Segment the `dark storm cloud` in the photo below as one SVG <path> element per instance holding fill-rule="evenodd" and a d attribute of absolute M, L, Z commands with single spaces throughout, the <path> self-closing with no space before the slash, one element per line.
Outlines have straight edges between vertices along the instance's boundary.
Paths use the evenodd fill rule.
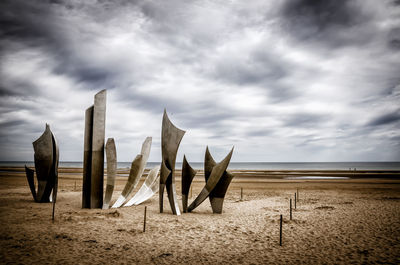
<path fill-rule="evenodd" d="M 399 121 L 400 121 L 400 111 L 395 111 L 397 112 L 388 113 L 375 118 L 368 123 L 367 125 L 370 126 L 380 126 L 395 123 Z"/>
<path fill-rule="evenodd" d="M 10 38 L 10 39 L 27 42 L 31 44 L 37 44 L 36 41 L 45 41 L 47 42 L 52 39 L 55 40 L 49 32 L 50 21 L 52 21 L 51 16 L 49 1 L 28 1 L 30 2 L 15 0 L 17 1 L 0 1 L 0 35 L 3 40 Z"/>
<path fill-rule="evenodd" d="M 69 21 L 76 24 L 68 25 L 63 14 L 57 11 L 63 10 L 67 12 L 78 8 L 82 8 L 79 3 L 71 3 L 60 1 L 18 1 L 2 1 L 0 5 L 0 36 L 2 37 L 0 43 L 3 52 L 11 51 L 17 49 L 39 48 L 48 57 L 54 61 L 55 65 L 48 65 L 43 67 L 54 67 L 50 70 L 56 75 L 68 75 L 77 82 L 82 82 L 87 83 L 88 87 L 99 87 L 100 84 L 104 84 L 116 76 L 115 69 L 111 68 L 107 65 L 95 65 L 90 61 L 83 57 L 79 47 L 70 47 L 76 36 L 68 36 L 67 31 L 78 29 L 83 26 L 74 21 Z M 4 88 L 5 91 L 10 92 L 14 88 Z M 21 84 L 15 84 L 16 88 Z"/>
<path fill-rule="evenodd" d="M 145 133 L 154 137 L 153 143 L 159 146 L 160 123 L 164 107 L 173 122 L 180 128 L 190 131 L 185 139 L 186 148 L 198 147 L 200 143 L 211 143 L 222 147 L 218 149 L 224 156 L 227 146 L 238 143 L 239 160 L 270 157 L 266 152 L 271 152 L 280 160 L 298 159 L 290 155 L 292 146 L 304 141 L 306 149 L 298 149 L 302 156 L 320 159 L 316 145 L 333 153 L 340 153 L 341 148 L 335 146 L 334 140 L 348 141 L 358 138 L 378 139 L 381 132 L 388 128 L 388 134 L 394 135 L 395 115 L 375 118 L 371 113 L 375 110 L 381 114 L 384 104 L 393 107 L 399 94 L 397 80 L 399 65 L 392 54 L 398 54 L 398 31 L 394 25 L 392 17 L 383 11 L 375 12 L 374 7 L 380 7 L 381 3 L 370 1 L 364 6 L 360 0 L 338 1 L 285 0 L 272 4 L 268 1 L 255 2 L 179 1 L 15 1 L 0 2 L 0 127 L 4 137 L 0 138 L 0 148 L 18 157 L 15 146 L 22 150 L 31 150 L 31 142 L 42 133 L 44 122 L 49 122 L 60 140 L 62 155 L 69 151 L 68 160 L 81 160 L 84 109 L 91 104 L 94 92 L 104 88 L 108 89 L 107 110 L 107 132 L 124 144 L 119 150 L 127 149 Z M 380 101 L 370 113 L 364 114 L 371 104 Z M 371 40 L 382 41 L 377 45 L 366 47 Z M 24 139 L 22 144 L 9 140 L 17 137 Z M 125 155 L 123 159 L 131 159 L 131 150 Z M 5 154 L 0 159 L 9 158 Z"/>
<path fill-rule="evenodd" d="M 331 47 L 338 47 L 344 45 L 361 45 L 372 38 L 371 32 L 365 28 L 372 18 L 370 14 L 363 9 L 363 4 L 353 0 L 289 0 L 282 6 L 282 13 L 284 21 L 284 27 L 294 36 L 300 40 L 309 41 L 319 41 Z M 357 34 L 354 34 L 353 28 L 357 28 Z"/>

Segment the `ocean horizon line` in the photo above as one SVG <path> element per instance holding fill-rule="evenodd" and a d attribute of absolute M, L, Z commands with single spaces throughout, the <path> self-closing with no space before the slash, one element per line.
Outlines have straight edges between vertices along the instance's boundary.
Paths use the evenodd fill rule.
<path fill-rule="evenodd" d="M 352 162 L 231 162 L 228 167 L 229 170 L 400 170 L 400 162 L 396 161 L 376 161 L 368 162 L 354 161 Z M 0 166 L 7 167 L 5 166 L 14 167 L 22 167 L 26 165 L 32 167 L 34 166 L 34 161 L 0 161 Z M 83 168 L 83 161 L 59 161 L 59 167 L 78 167 Z M 190 165 L 195 169 L 203 169 L 204 165 L 204 162 L 190 162 Z M 130 168 L 132 162 L 117 162 L 117 168 Z M 162 162 L 147 162 L 146 168 L 152 168 L 160 164 Z M 176 162 L 175 168 L 182 168 L 182 162 Z"/>

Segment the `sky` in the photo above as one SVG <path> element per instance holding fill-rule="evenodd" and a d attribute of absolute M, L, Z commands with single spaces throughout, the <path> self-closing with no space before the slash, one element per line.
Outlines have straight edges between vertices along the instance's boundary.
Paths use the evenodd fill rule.
<path fill-rule="evenodd" d="M 164 107 L 174 125 L 185 131 L 176 160 L 181 161 L 185 153 L 188 161 L 202 162 L 207 144 L 218 162 L 235 146 L 232 162 L 400 161 L 400 0 L 303 0 L 253 1 L 76 1 L 2 0 L 0 7 L 0 161 L 33 161 L 32 142 L 40 136 L 48 122 L 59 143 L 61 161 L 83 161 L 84 111 L 92 105 L 94 94 L 107 88 L 106 137 L 114 137 L 116 144 L 118 161 L 131 162 L 139 152 L 146 137 L 153 136 L 149 162 L 161 161 L 161 125 Z"/>

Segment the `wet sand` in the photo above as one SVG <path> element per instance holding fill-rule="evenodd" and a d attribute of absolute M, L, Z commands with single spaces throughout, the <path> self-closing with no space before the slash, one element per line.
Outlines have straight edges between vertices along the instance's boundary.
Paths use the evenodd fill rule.
<path fill-rule="evenodd" d="M 59 189 L 54 224 L 51 220 L 51 203 L 40 204 L 33 201 L 23 170 L 14 168 L 2 168 L 0 172 L 0 263 L 91 264 L 284 264 L 350 264 L 377 263 L 400 264 L 400 182 L 398 173 L 388 172 L 357 172 L 357 176 L 345 171 L 325 172 L 329 175 L 345 176 L 350 179 L 286 179 L 288 177 L 320 175 L 324 172 L 284 171 L 234 171 L 236 176 L 227 193 L 222 214 L 212 214 L 208 199 L 192 213 L 173 216 L 164 195 L 164 213 L 160 215 L 158 205 L 158 194 L 142 205 L 109 210 L 91 209 L 81 209 L 82 184 L 81 169 L 60 169 Z M 120 170 L 112 200 L 116 200 L 125 185 L 127 170 Z M 204 178 L 200 171 L 193 184 L 193 192 L 189 204 L 204 186 Z M 293 220 L 289 220 L 289 201 L 298 188 L 299 200 L 293 213 Z M 283 246 L 279 246 L 279 215 L 283 214 Z M 146 232 L 143 232 L 143 216 L 145 205 L 147 209 Z M 179 195 L 180 180 L 178 171 L 176 182 Z M 241 200 L 241 187 L 243 191 L 243 200 Z"/>

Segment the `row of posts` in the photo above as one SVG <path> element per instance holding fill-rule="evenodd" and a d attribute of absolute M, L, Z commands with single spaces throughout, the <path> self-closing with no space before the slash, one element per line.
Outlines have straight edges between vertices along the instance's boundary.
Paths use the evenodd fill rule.
<path fill-rule="evenodd" d="M 283 225 L 282 227 L 283 220 L 283 216 L 281 213 L 280 218 L 280 224 L 279 241 L 279 245 L 282 246 L 282 241 Z M 297 207 L 297 203 L 299 200 L 299 196 L 298 189 L 297 189 L 294 195 L 294 209 L 298 208 Z M 290 219 L 291 221 L 293 217 L 292 214 L 292 198 L 290 198 L 290 204 L 289 202 L 290 208 L 289 206 L 290 212 Z"/>

